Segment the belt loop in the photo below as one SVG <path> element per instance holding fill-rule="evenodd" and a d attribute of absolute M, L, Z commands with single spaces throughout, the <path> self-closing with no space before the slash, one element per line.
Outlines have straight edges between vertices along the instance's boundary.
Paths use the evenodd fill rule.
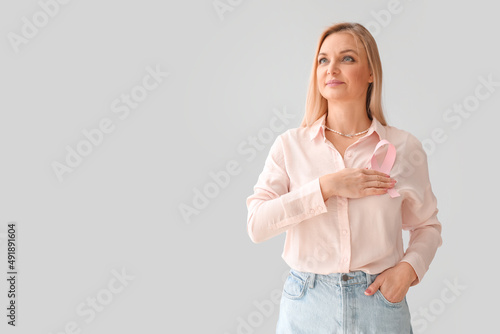
<path fill-rule="evenodd" d="M 309 288 L 314 288 L 314 286 L 316 275 L 315 273 L 311 273 L 309 277 L 310 281 L 309 282 Z"/>
<path fill-rule="evenodd" d="M 372 277 L 370 276 L 372 275 L 366 272 L 366 276 L 367 286 L 371 285 L 372 281 L 371 279 Z"/>

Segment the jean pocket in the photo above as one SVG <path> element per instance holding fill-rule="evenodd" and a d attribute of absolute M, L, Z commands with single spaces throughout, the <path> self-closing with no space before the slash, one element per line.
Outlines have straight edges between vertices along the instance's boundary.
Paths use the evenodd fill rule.
<path fill-rule="evenodd" d="M 400 307 L 404 305 L 406 296 L 401 301 L 397 302 L 391 302 L 388 300 L 386 298 L 381 292 L 380 289 L 378 289 L 375 294 L 387 305 L 393 307 Z"/>
<path fill-rule="evenodd" d="M 295 271 L 291 270 L 284 284 L 283 291 L 284 296 L 290 299 L 298 299 L 302 298 L 305 292 L 307 285 L 307 278 L 304 278 L 297 273 Z"/>

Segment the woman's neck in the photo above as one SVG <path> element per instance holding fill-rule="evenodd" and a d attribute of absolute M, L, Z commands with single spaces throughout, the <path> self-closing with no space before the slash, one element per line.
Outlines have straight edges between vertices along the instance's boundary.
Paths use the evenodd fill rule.
<path fill-rule="evenodd" d="M 342 104 L 336 103 L 333 106 L 329 101 L 326 122 L 326 126 L 332 129 L 345 134 L 352 134 L 364 131 L 369 128 L 372 122 L 369 118 L 366 111 L 366 105 L 354 104 Z"/>

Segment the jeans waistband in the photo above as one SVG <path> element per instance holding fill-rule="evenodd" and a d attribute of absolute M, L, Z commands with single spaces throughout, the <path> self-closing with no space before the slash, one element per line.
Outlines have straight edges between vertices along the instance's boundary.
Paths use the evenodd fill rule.
<path fill-rule="evenodd" d="M 342 273 L 320 274 L 308 272 L 304 272 L 293 269 L 289 271 L 301 277 L 308 282 L 310 288 L 314 288 L 315 282 L 318 280 L 337 285 L 344 286 L 367 283 L 369 285 L 374 281 L 378 274 L 371 274 L 364 272 L 360 270 L 347 273 Z"/>

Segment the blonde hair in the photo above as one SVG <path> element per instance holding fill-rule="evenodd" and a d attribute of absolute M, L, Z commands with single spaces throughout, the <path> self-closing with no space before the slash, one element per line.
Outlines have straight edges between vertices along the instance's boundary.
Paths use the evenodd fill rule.
<path fill-rule="evenodd" d="M 317 68 L 318 64 L 317 60 L 319 51 L 324 40 L 331 34 L 339 32 L 347 32 L 352 34 L 356 41 L 359 39 L 362 43 L 367 54 L 368 64 L 373 76 L 373 82 L 369 84 L 366 99 L 366 107 L 367 115 L 371 121 L 373 114 L 382 125 L 387 125 L 383 112 L 382 105 L 382 67 L 377 45 L 375 39 L 367 29 L 359 23 L 341 22 L 328 27 L 320 36 L 313 63 L 308 91 L 306 99 L 305 114 L 300 127 L 306 127 L 311 125 L 328 111 L 327 101 L 320 93 L 317 83 Z"/>

